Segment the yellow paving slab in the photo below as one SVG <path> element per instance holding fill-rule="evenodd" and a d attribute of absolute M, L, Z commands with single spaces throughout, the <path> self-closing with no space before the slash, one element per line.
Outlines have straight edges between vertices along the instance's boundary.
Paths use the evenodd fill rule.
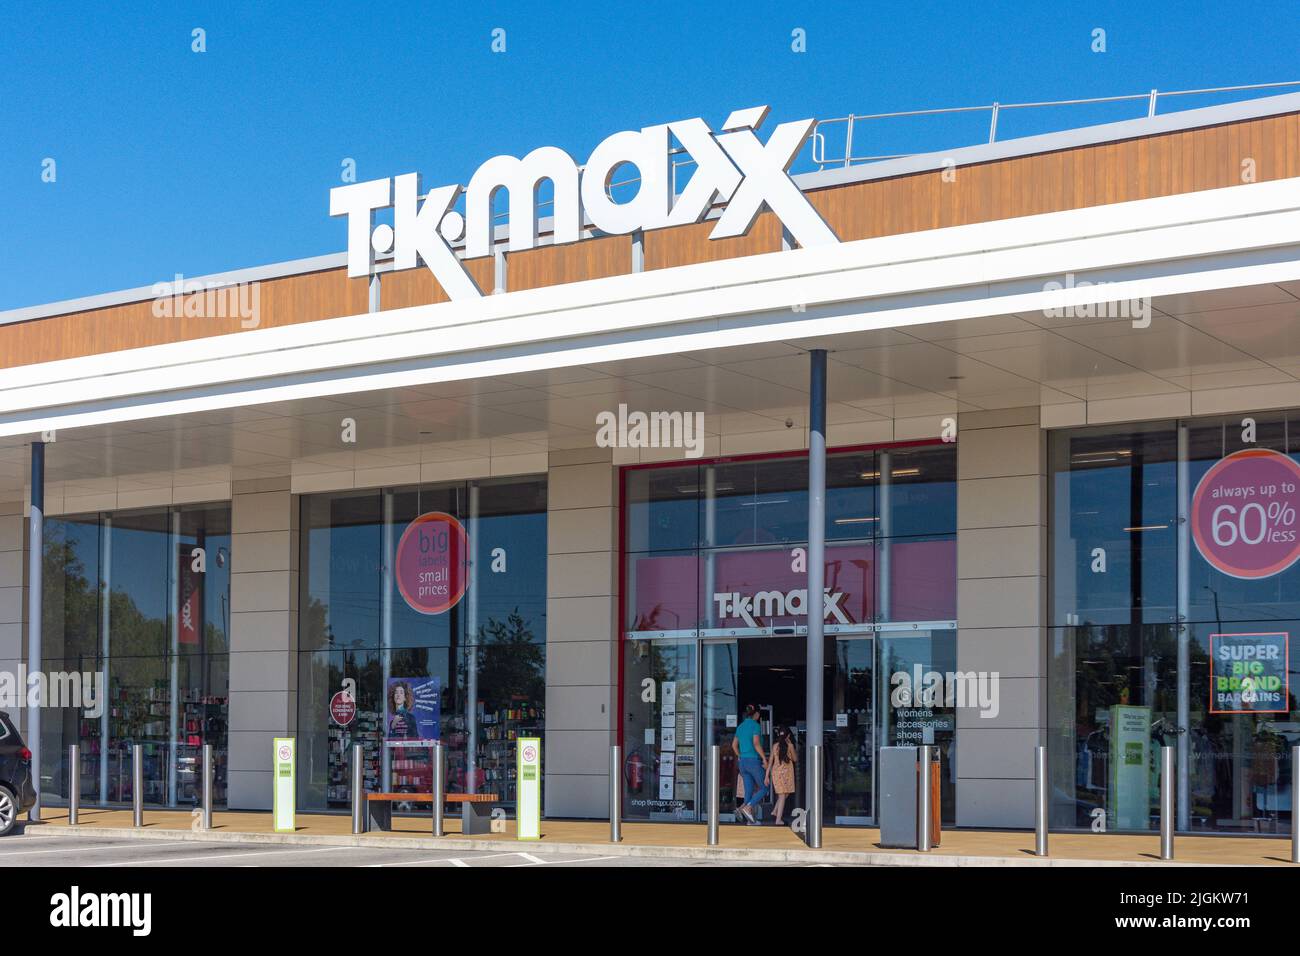
<path fill-rule="evenodd" d="M 1177 862 L 1226 865 L 1290 865 L 1290 840 L 1230 836 L 1179 836 L 1176 840 Z M 1159 861 L 1159 835 L 1056 833 L 1049 838 L 1052 858 L 1117 863 Z M 1021 859 L 1032 857 L 1034 834 L 1029 831 L 947 830 L 935 852 L 946 856 Z M 624 823 L 623 846 L 703 848 L 706 844 L 706 827 L 700 824 Z M 719 846 L 732 849 L 796 851 L 807 850 L 800 838 L 787 828 L 722 825 Z M 608 824 L 600 821 L 542 821 L 542 842 L 608 846 Z M 916 851 L 880 848 L 878 828 L 827 827 L 823 832 L 823 850 L 914 855 Z M 271 813 L 244 811 L 214 812 L 214 830 L 224 834 L 270 834 L 274 832 Z M 301 814 L 296 817 L 296 836 L 351 836 L 351 819 L 346 815 Z M 133 820 L 130 810 L 88 808 L 80 810 L 80 831 L 130 829 Z M 194 817 L 190 811 L 146 810 L 145 829 L 151 831 L 193 830 Z M 392 831 L 369 834 L 373 837 L 417 838 L 430 835 L 431 823 L 428 816 L 396 816 Z M 31 833 L 39 827 L 68 827 L 67 809 L 46 807 L 42 824 L 28 826 Z M 506 821 L 506 832 L 473 836 L 472 840 L 515 842 L 514 821 Z M 447 839 L 471 839 L 460 836 L 460 817 L 449 814 L 446 819 Z"/>

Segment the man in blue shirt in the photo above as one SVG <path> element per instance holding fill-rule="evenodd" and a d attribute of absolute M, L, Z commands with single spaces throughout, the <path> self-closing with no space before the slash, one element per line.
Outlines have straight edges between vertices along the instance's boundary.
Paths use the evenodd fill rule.
<path fill-rule="evenodd" d="M 746 706 L 744 719 L 738 727 L 732 742 L 732 748 L 738 759 L 747 802 L 737 809 L 737 814 L 750 825 L 759 825 L 753 811 L 767 793 L 767 759 L 761 743 L 761 727 L 758 720 L 759 712 L 756 705 L 751 704 Z"/>

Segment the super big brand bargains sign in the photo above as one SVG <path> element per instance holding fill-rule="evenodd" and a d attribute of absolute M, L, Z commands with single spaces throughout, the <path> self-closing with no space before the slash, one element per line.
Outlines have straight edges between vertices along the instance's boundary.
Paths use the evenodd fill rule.
<path fill-rule="evenodd" d="M 1300 536 L 1297 532 L 1297 512 L 1300 508 L 1300 467 L 1289 456 L 1269 449 L 1246 449 L 1227 456 L 1215 463 L 1198 483 L 1192 500 L 1190 521 L 1193 539 L 1200 554 L 1209 564 L 1226 575 L 1242 579 L 1263 579 L 1285 571 L 1300 558 Z"/>
<path fill-rule="evenodd" d="M 1289 691 L 1289 635 L 1285 632 L 1266 633 L 1210 634 L 1211 693 L 1210 712 L 1226 714 L 1251 713 L 1288 713 L 1291 707 Z"/>
<path fill-rule="evenodd" d="M 375 255 L 391 253 L 393 270 L 413 269 L 422 260 L 452 300 L 482 296 L 450 245 L 464 238 L 464 256 L 471 259 L 491 255 L 493 240 L 493 197 L 502 188 L 509 190 L 509 252 L 535 248 L 538 238 L 536 189 L 543 180 L 550 180 L 554 190 L 552 239 L 556 245 L 580 241 L 586 222 L 605 234 L 616 235 L 704 221 L 716 199 L 727 203 L 710 235 L 711 240 L 746 235 L 764 204 L 775 213 L 799 247 L 830 245 L 840 241 L 788 175 L 788 169 L 814 127 L 812 118 L 778 125 L 764 144 L 755 134 L 768 114 L 767 106 L 734 111 L 716 133 L 699 117 L 612 134 L 597 146 L 581 169 L 566 151 L 550 146 L 535 149 L 522 158 L 500 155 L 482 163 L 465 188 L 456 183 L 424 192 L 417 173 L 340 186 L 330 191 L 330 215 L 347 217 L 349 277 L 362 277 L 375 272 Z M 641 179 L 635 197 L 617 203 L 608 192 L 613 174 L 622 164 L 636 165 Z M 674 197 L 672 138 L 678 142 L 696 166 L 680 196 Z M 394 224 L 373 224 L 375 211 L 392 207 Z M 464 191 L 464 215 L 453 209 Z"/>

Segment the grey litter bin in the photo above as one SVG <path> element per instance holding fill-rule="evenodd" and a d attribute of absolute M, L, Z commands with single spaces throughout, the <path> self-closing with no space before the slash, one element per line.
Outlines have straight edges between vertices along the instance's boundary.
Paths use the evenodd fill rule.
<path fill-rule="evenodd" d="M 915 849 L 917 845 L 917 776 L 918 746 L 887 746 L 880 749 L 879 781 L 880 789 L 879 814 L 881 846 L 887 848 L 902 848 Z"/>

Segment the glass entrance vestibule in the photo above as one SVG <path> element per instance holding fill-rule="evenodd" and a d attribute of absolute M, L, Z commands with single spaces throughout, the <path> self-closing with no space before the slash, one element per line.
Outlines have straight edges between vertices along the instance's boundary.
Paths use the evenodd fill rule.
<path fill-rule="evenodd" d="M 730 817 L 742 792 L 732 740 L 749 704 L 759 708 L 762 747 L 769 753 L 779 728 L 790 730 L 797 757 L 794 792 L 786 803 L 787 822 L 806 806 L 805 741 L 810 719 L 821 719 L 825 744 L 823 795 L 827 823 L 866 826 L 876 823 L 876 756 L 883 745 L 934 743 L 943 751 L 942 810 L 950 821 L 955 814 L 955 712 L 944 698 L 898 693 L 925 675 L 955 668 L 955 448 L 947 443 L 842 451 L 828 455 L 823 714 L 806 714 L 807 461 L 803 455 L 624 470 L 624 618 L 620 728 L 625 817 L 635 820 L 696 821 L 705 815 L 708 753 L 715 744 L 721 751 L 720 788 L 724 818 Z"/>
<path fill-rule="evenodd" d="M 1144 831 L 1158 828 L 1162 746 L 1174 748 L 1177 829 L 1262 835 L 1290 832 L 1295 792 L 1291 750 L 1300 740 L 1296 666 L 1289 640 L 1300 628 L 1300 442 L 1300 418 L 1294 410 L 1229 416 L 1102 426 L 1054 432 L 1050 441 L 1052 504 L 1052 616 L 1049 634 L 1049 742 L 1053 778 L 1051 810 L 1053 827 Z"/>
<path fill-rule="evenodd" d="M 132 752 L 139 744 L 144 764 L 144 803 L 155 806 L 194 806 L 200 798 L 200 763 L 203 745 L 214 747 L 214 805 L 226 805 L 229 701 L 231 533 L 229 504 L 214 503 L 46 518 L 43 527 L 43 671 L 99 685 L 93 706 L 75 706 L 65 702 L 48 709 L 41 726 L 41 793 L 52 803 L 67 802 L 71 778 L 69 745 L 79 745 L 81 801 L 105 806 L 132 802 Z"/>

